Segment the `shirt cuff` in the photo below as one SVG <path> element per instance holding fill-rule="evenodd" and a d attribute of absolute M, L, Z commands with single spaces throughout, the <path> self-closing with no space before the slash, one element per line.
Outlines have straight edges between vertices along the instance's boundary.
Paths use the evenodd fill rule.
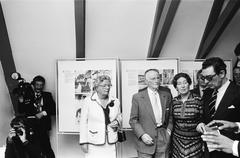
<path fill-rule="evenodd" d="M 237 133 L 240 133 L 240 122 L 236 122 L 236 123 L 238 127 Z"/>
<path fill-rule="evenodd" d="M 42 111 L 43 116 L 47 116 L 47 112 L 46 111 Z"/>
<path fill-rule="evenodd" d="M 232 147 L 233 155 L 238 157 L 239 156 L 238 149 L 238 145 L 239 141 L 234 141 Z"/>

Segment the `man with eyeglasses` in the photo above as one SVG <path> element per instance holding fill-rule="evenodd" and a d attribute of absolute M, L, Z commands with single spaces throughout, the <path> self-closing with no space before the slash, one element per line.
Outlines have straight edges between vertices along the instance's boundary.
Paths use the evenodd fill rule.
<path fill-rule="evenodd" d="M 201 123 L 197 126 L 197 130 L 202 133 L 210 130 L 219 129 L 215 126 L 221 126 L 221 124 L 207 124 L 213 120 L 224 120 L 234 122 L 240 122 L 240 116 L 238 116 L 240 113 L 240 87 L 235 84 L 226 77 L 226 65 L 222 59 L 218 57 L 213 57 L 208 59 L 203 62 L 202 67 L 202 75 L 201 77 L 207 85 L 208 88 L 205 90 L 202 98 L 204 106 L 204 112 L 203 123 Z M 218 157 L 231 158 L 235 156 L 229 154 L 219 151 L 214 150 L 209 153 L 210 158 L 220 158 Z M 220 130 L 221 134 L 234 140 L 239 139 L 239 137 L 236 133 L 229 131 L 224 130 Z"/>

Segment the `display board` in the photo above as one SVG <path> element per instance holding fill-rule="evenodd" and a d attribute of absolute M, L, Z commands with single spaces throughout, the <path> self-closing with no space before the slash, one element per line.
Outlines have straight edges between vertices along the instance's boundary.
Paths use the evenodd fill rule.
<path fill-rule="evenodd" d="M 196 60 L 180 60 L 180 72 L 183 72 L 189 74 L 190 78 L 191 76 L 192 81 L 192 85 L 190 87 L 191 89 L 195 86 L 197 85 L 197 81 L 196 76 L 197 72 L 201 69 L 203 61 L 205 60 L 203 59 L 200 59 Z M 232 79 L 232 60 L 224 60 L 225 63 L 227 67 L 226 66 L 227 72 L 227 74 L 226 75 L 228 79 Z"/>
<path fill-rule="evenodd" d="M 57 115 L 58 121 L 58 132 L 62 132 L 71 133 L 79 132 L 79 127 L 81 112 L 82 102 L 85 97 L 92 94 L 93 90 L 93 82 L 96 77 L 103 74 L 107 75 L 111 78 L 112 86 L 110 91 L 110 95 L 117 97 L 117 65 L 118 60 L 114 59 L 102 59 L 98 60 L 90 59 L 80 59 L 76 60 L 57 60 L 57 85 L 58 89 L 57 94 L 58 111 Z"/>
<path fill-rule="evenodd" d="M 122 107 L 123 125 L 123 129 L 128 129 L 130 128 L 129 121 L 131 109 L 132 96 L 140 90 L 146 87 L 146 85 L 144 81 L 144 72 L 148 69 L 158 69 L 160 73 L 161 83 L 162 86 L 166 86 L 169 87 L 174 97 L 175 96 L 177 95 L 177 92 L 171 83 L 174 76 L 174 75 L 178 73 L 178 69 L 179 61 L 176 57 L 175 59 L 162 59 L 134 60 L 120 60 L 121 76 L 121 94 Z"/>

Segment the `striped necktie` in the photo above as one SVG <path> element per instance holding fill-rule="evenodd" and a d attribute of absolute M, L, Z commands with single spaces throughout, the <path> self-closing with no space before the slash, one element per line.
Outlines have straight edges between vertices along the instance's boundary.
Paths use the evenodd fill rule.
<path fill-rule="evenodd" d="M 209 107 L 209 114 L 211 119 L 212 119 L 215 113 L 215 107 L 217 96 L 218 91 L 216 90 L 214 90 L 213 94 L 212 92 L 212 97 L 210 98 Z"/>

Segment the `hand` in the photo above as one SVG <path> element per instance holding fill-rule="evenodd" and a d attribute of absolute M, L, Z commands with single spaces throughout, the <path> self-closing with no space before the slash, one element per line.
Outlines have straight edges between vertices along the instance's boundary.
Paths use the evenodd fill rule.
<path fill-rule="evenodd" d="M 145 133 L 145 134 L 142 135 L 141 138 L 143 142 L 147 145 L 153 145 L 154 144 L 153 140 L 149 135 Z"/>
<path fill-rule="evenodd" d="M 171 132 L 171 130 L 170 129 L 166 129 L 166 136 L 167 140 L 170 140 Z"/>
<path fill-rule="evenodd" d="M 206 132 L 205 134 L 201 136 L 203 140 L 203 141 L 210 142 L 207 146 L 208 146 L 209 150 L 216 150 L 221 151 L 232 154 L 232 146 L 234 141 L 225 136 L 221 135 L 222 134 L 217 134 L 213 132 Z"/>
<path fill-rule="evenodd" d="M 22 131 L 22 135 L 18 134 L 18 136 L 23 144 L 25 142 L 27 141 L 26 136 L 26 132 L 24 128 L 22 127 L 19 129 Z"/>
<path fill-rule="evenodd" d="M 84 153 L 88 153 L 88 144 L 81 144 L 80 147 L 81 145 L 81 149 Z"/>
<path fill-rule="evenodd" d="M 43 112 L 44 111 L 40 112 L 35 115 L 37 119 L 42 119 L 40 118 L 44 117 L 44 113 Z"/>
<path fill-rule="evenodd" d="M 206 125 L 209 126 L 217 125 L 219 130 L 227 130 L 238 131 L 238 125 L 234 122 L 227 121 L 221 120 L 214 120 L 212 121 Z"/>
<path fill-rule="evenodd" d="M 119 124 L 117 120 L 112 121 L 109 125 L 110 127 L 115 128 L 119 127 Z"/>
<path fill-rule="evenodd" d="M 12 142 L 12 138 L 16 136 L 16 132 L 14 128 L 11 128 L 9 133 L 8 136 L 8 141 L 11 142 Z"/>
<path fill-rule="evenodd" d="M 205 131 L 205 124 L 203 123 L 199 123 L 196 128 L 197 131 L 201 133 L 204 133 Z"/>

